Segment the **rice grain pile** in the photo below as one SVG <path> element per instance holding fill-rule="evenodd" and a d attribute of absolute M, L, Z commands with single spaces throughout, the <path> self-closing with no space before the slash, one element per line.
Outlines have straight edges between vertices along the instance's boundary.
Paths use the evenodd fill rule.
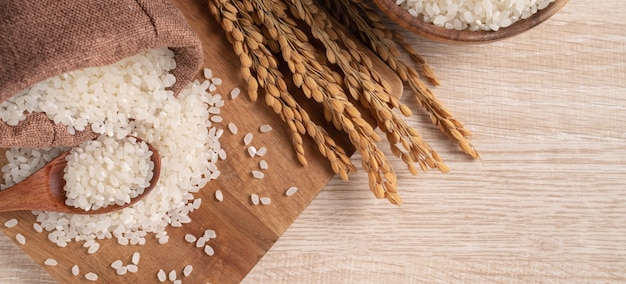
<path fill-rule="evenodd" d="M 131 199 L 141 195 L 150 184 L 153 174 L 154 164 L 151 158 L 152 153 L 144 141 L 140 142 L 131 137 L 120 140 L 103 135 L 96 140 L 84 142 L 80 145 L 72 149 L 66 159 L 68 163 L 64 170 L 66 198 L 65 204 L 88 211 L 106 207 L 113 204 L 122 205 L 130 203 Z"/>
<path fill-rule="evenodd" d="M 156 186 L 150 194 L 134 205 L 117 212 L 100 215 L 77 215 L 49 212 L 33 212 L 39 225 L 48 232 L 48 239 L 63 248 L 69 241 L 87 241 L 115 237 L 120 245 L 145 244 L 147 233 L 154 233 L 159 243 L 166 243 L 169 237 L 164 229 L 169 226 L 178 227 L 191 221 L 188 214 L 197 208 L 193 194 L 201 189 L 209 181 L 218 177 L 220 173 L 215 164 L 219 158 L 218 153 L 221 149 L 219 139 L 223 131 L 213 126 L 208 109 L 212 108 L 214 114 L 224 103 L 221 96 L 206 91 L 216 89 L 214 84 L 209 81 L 191 83 L 176 96 L 168 89 L 177 79 L 169 72 L 176 67 L 173 52 L 166 48 L 150 50 L 108 66 L 83 69 L 71 72 L 37 83 L 0 105 L 0 118 L 9 123 L 17 123 L 23 118 L 22 112 L 44 112 L 57 123 L 63 123 L 71 131 L 89 128 L 100 134 L 120 140 L 129 135 L 141 138 L 155 147 L 161 156 L 162 167 L 161 176 Z M 8 164 L 1 168 L 5 182 L 0 188 L 6 188 L 22 180 L 65 150 L 60 148 L 44 149 L 13 148 L 6 153 Z"/>
<path fill-rule="evenodd" d="M 413 16 L 435 25 L 449 29 L 477 31 L 480 30 L 491 30 L 496 31 L 501 28 L 505 28 L 518 21 L 529 17 L 538 11 L 546 7 L 555 0 L 468 0 L 464 1 L 448 0 L 396 0 L 396 4 L 405 9 Z"/>

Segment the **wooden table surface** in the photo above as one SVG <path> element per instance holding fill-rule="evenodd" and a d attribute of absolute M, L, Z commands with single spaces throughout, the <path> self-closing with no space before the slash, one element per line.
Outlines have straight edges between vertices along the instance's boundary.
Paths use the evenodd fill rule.
<path fill-rule="evenodd" d="M 443 84 L 434 91 L 448 107 L 474 134 L 473 142 L 481 154 L 481 161 L 472 161 L 464 156 L 431 125 L 422 111 L 418 111 L 409 120 L 446 161 L 452 171 L 447 174 L 433 172 L 411 176 L 400 161 L 394 160 L 404 204 L 398 208 L 371 196 L 364 171 L 356 173 L 348 183 L 334 178 L 248 275 L 243 283 L 486 283 L 545 283 L 626 283 L 626 105 L 626 0 L 593 1 L 571 0 L 561 12 L 535 29 L 511 39 L 486 45 L 458 46 L 430 42 L 404 33 L 437 73 Z M 0 283 L 54 283 L 51 277 L 6 237 L 0 234 Z M 419 109 L 408 90 L 402 100 L 417 110 Z"/>

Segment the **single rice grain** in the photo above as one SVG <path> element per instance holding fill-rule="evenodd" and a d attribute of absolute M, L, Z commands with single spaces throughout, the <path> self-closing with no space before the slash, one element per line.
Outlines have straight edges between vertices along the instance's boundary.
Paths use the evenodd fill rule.
<path fill-rule="evenodd" d="M 183 270 L 183 275 L 186 277 L 188 277 L 191 273 L 193 270 L 193 266 L 191 265 L 186 265 Z"/>
<path fill-rule="evenodd" d="M 289 197 L 295 195 L 298 190 L 298 188 L 294 186 L 293 186 L 289 188 L 288 188 L 285 193 L 285 195 Z"/>
<path fill-rule="evenodd" d="M 258 205 L 260 201 L 259 196 L 256 194 L 251 194 L 251 201 L 253 205 Z"/>
<path fill-rule="evenodd" d="M 15 238 L 18 243 L 22 245 L 24 245 L 26 243 L 26 239 L 25 238 L 22 234 L 18 233 L 19 234 L 16 234 Z"/>
<path fill-rule="evenodd" d="M 263 205 L 270 205 L 271 203 L 271 198 L 269 197 L 261 197 L 260 199 L 260 203 Z"/>
<path fill-rule="evenodd" d="M 214 251 L 214 250 L 210 245 L 206 245 L 204 248 L 204 252 L 209 256 L 213 256 L 215 252 Z"/>
<path fill-rule="evenodd" d="M 215 196 L 216 200 L 220 202 L 223 201 L 223 195 L 222 191 L 218 189 L 218 190 L 215 191 Z"/>
<path fill-rule="evenodd" d="M 160 269 L 157 274 L 157 278 L 159 281 L 160 282 L 165 282 L 167 280 L 167 276 L 164 270 L 162 269 Z"/>
<path fill-rule="evenodd" d="M 18 220 L 14 218 L 12 219 L 11 219 L 5 222 L 4 225 L 7 228 L 11 228 L 15 227 L 18 223 Z"/>
<path fill-rule="evenodd" d="M 98 275 L 92 272 L 90 272 L 85 275 L 85 277 L 86 279 L 92 281 L 97 281 L 98 279 Z"/>
<path fill-rule="evenodd" d="M 266 133 L 272 131 L 272 126 L 267 124 L 263 124 L 265 125 L 261 125 L 259 129 L 261 133 Z"/>

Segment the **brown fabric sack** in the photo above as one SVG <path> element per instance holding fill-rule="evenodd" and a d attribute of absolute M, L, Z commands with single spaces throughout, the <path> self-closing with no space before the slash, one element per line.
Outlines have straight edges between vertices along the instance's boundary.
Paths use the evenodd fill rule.
<path fill-rule="evenodd" d="M 1 0 L 0 5 L 0 103 L 24 89 L 40 81 L 74 70 L 97 66 L 108 65 L 152 48 L 168 47 L 174 51 L 177 65 L 173 72 L 178 82 L 171 88 L 176 93 L 195 76 L 202 64 L 202 47 L 199 39 L 186 22 L 184 16 L 170 0 Z M 56 125 L 42 113 L 28 114 L 27 119 L 16 126 L 9 126 L 0 120 L 0 148 L 17 147 L 29 147 L 38 148 L 56 146 L 74 146 L 85 140 L 96 138 L 95 134 L 88 131 L 70 135 L 63 125 Z"/>

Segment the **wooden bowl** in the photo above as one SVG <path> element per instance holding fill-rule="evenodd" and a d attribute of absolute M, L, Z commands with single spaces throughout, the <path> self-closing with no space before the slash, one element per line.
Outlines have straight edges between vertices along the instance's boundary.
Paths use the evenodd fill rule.
<path fill-rule="evenodd" d="M 465 30 L 459 31 L 437 26 L 431 23 L 426 22 L 409 14 L 406 10 L 395 4 L 395 0 L 374 0 L 379 9 L 395 22 L 406 29 L 420 36 L 438 42 L 460 44 L 474 44 L 491 42 L 511 37 L 522 33 L 540 24 L 558 12 L 569 0 L 556 0 L 547 7 L 539 11 L 526 19 L 518 21 L 505 28 L 501 28 L 497 31 L 473 31 Z"/>

